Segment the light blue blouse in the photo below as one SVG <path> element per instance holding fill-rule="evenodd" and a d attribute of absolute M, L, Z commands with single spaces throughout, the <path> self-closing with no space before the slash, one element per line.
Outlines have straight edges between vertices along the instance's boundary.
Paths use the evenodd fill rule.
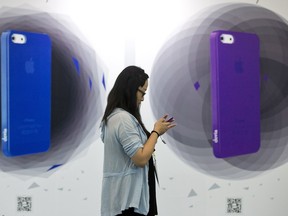
<path fill-rule="evenodd" d="M 124 210 L 133 207 L 135 212 L 146 215 L 148 214 L 149 206 L 148 168 L 148 164 L 144 167 L 138 167 L 132 162 L 131 158 L 146 141 L 147 137 L 143 129 L 135 117 L 123 109 L 117 108 L 113 112 L 108 118 L 107 125 L 101 124 L 101 138 L 104 143 L 104 153 L 103 176 L 102 188 L 101 209 L 101 216 L 114 216 L 121 213 Z"/>

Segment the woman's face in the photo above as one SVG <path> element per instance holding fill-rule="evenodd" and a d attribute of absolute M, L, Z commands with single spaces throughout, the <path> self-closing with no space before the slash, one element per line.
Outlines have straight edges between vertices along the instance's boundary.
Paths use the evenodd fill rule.
<path fill-rule="evenodd" d="M 139 86 L 138 89 L 137 94 L 136 92 L 137 102 L 137 107 L 139 107 L 141 103 L 144 99 L 144 97 L 146 93 L 148 86 L 148 80 L 146 80 L 143 86 Z"/>

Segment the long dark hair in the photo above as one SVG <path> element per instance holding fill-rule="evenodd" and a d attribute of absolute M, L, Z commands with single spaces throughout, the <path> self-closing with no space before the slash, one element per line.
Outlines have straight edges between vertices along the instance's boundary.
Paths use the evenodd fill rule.
<path fill-rule="evenodd" d="M 136 94 L 139 87 L 144 85 L 146 81 L 149 77 L 142 68 L 135 66 L 128 66 L 119 74 L 115 82 L 113 87 L 110 92 L 107 99 L 107 104 L 102 120 L 106 125 L 108 116 L 112 113 L 115 108 L 121 108 L 125 110 L 134 116 L 138 121 L 144 130 L 148 137 L 150 134 L 145 127 L 142 121 L 139 108 L 137 105 L 137 99 Z"/>

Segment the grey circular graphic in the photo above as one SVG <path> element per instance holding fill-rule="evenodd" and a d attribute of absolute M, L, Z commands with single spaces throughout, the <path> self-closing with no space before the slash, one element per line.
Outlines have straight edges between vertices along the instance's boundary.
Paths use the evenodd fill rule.
<path fill-rule="evenodd" d="M 90 48 L 84 37 L 80 33 L 80 32 L 66 17 L 55 14 L 50 14 L 29 9 L 21 8 L 0 8 L 0 33 L 9 29 L 36 32 L 41 32 L 49 35 L 52 43 L 52 66 L 51 104 L 51 147 L 48 152 L 37 154 L 8 158 L 1 154 L 0 157 L 0 169 L 6 172 L 11 172 L 24 173 L 28 175 L 45 172 L 60 166 L 78 155 L 92 143 L 95 138 L 99 136 L 97 125 L 103 113 L 103 104 L 105 93 L 105 81 L 103 65 L 92 48 Z"/>
<path fill-rule="evenodd" d="M 192 167 L 203 173 L 213 176 L 226 179 L 243 179 L 252 177 L 285 164 L 288 159 L 287 155 L 288 151 L 287 141 L 288 131 L 288 50 L 286 46 L 288 38 L 288 28 L 286 20 L 272 11 L 256 5 L 248 4 L 222 4 L 207 8 L 194 16 L 176 33 L 166 43 L 160 51 L 152 69 L 150 85 L 152 94 L 151 105 L 155 117 L 167 113 L 174 116 L 177 123 L 177 127 L 169 131 L 166 139 L 169 146 L 180 158 Z M 258 153 L 223 159 L 214 158 L 212 148 L 210 86 L 210 64 L 209 39 L 210 33 L 215 30 L 225 30 L 254 33 L 258 35 L 260 40 L 261 94 L 261 147 Z"/>

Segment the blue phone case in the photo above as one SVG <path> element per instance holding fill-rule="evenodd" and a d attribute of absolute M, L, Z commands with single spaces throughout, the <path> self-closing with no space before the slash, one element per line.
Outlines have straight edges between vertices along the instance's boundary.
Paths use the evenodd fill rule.
<path fill-rule="evenodd" d="M 219 30 L 212 32 L 210 37 L 211 51 L 211 95 L 212 103 L 213 151 L 215 156 L 219 158 L 223 158 L 253 153 L 257 152 L 260 147 L 260 46 L 258 36 L 254 34 L 242 32 L 224 31 Z"/>
<path fill-rule="evenodd" d="M 1 106 L 2 142 L 2 151 L 7 156 L 15 156 L 39 153 L 47 151 L 50 147 L 51 107 L 51 40 L 47 34 L 11 30 L 1 33 Z M 15 38 L 20 40 L 15 42 Z"/>

